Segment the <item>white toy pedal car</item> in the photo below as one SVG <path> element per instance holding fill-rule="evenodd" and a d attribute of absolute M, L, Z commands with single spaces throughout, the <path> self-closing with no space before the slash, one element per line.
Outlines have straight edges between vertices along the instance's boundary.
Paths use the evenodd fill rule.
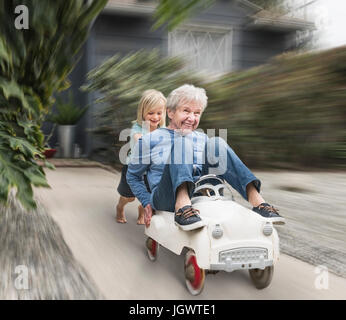
<path fill-rule="evenodd" d="M 279 257 L 279 240 L 277 232 L 272 223 L 258 214 L 238 204 L 232 199 L 223 196 L 226 185 L 223 180 L 214 175 L 207 175 L 200 178 L 196 183 L 194 195 L 191 200 L 193 207 L 200 211 L 200 216 L 207 223 L 204 227 L 190 231 L 184 231 L 175 225 L 172 212 L 158 211 L 153 216 L 149 227 L 145 229 L 145 233 L 148 237 L 145 243 L 150 261 L 156 261 L 160 245 L 180 255 L 184 248 L 188 249 L 185 259 L 185 276 L 187 288 L 192 295 L 197 295 L 202 291 L 204 286 L 205 274 L 209 272 L 225 271 L 230 272 L 237 270 L 248 269 L 250 276 L 256 288 L 263 289 L 269 285 L 273 275 L 274 265 Z"/>

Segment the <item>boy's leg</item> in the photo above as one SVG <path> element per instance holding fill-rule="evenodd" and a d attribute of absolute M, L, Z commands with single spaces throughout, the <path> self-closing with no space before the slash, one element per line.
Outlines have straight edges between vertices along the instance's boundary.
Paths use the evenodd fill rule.
<path fill-rule="evenodd" d="M 137 223 L 138 225 L 142 225 L 146 224 L 144 222 L 144 217 L 145 211 L 142 205 L 139 205 L 138 208 L 138 214 Z"/>
<path fill-rule="evenodd" d="M 118 223 L 126 223 L 127 221 L 125 217 L 124 206 L 125 208 L 126 204 L 135 200 L 135 197 L 126 180 L 126 175 L 128 167 L 127 165 L 124 165 L 121 172 L 121 177 L 117 190 L 120 195 L 119 201 L 118 202 L 116 206 L 116 219 Z"/>
<path fill-rule="evenodd" d="M 119 201 L 116 207 L 116 221 L 119 223 L 126 223 L 127 221 L 125 215 L 124 208 L 126 204 L 135 200 L 135 197 L 129 198 L 121 196 L 120 195 Z"/>

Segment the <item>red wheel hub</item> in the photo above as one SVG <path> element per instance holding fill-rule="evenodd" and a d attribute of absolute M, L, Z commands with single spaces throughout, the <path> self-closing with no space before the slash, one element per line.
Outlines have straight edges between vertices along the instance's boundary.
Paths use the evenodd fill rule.
<path fill-rule="evenodd" d="M 191 284 L 194 289 L 198 289 L 200 286 L 202 279 L 201 271 L 197 263 L 196 256 L 192 256 L 189 258 L 188 265 L 192 265 L 194 270 L 194 279 L 191 283 Z"/>
<path fill-rule="evenodd" d="M 157 256 L 156 255 L 157 244 L 155 240 L 152 240 L 151 249 L 151 253 L 153 256 Z"/>

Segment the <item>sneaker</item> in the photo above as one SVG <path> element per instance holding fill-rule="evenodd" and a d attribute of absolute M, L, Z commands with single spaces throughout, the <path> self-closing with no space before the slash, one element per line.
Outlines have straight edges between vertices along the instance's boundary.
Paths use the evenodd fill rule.
<path fill-rule="evenodd" d="M 267 203 L 263 203 L 256 207 L 253 207 L 253 211 L 259 214 L 263 217 L 268 219 L 269 220 L 274 224 L 282 225 L 285 224 L 285 219 L 277 213 L 280 211 Z"/>
<path fill-rule="evenodd" d="M 185 231 L 188 231 L 200 228 L 206 225 L 205 224 L 199 216 L 199 210 L 195 209 L 190 205 L 188 205 L 179 209 L 175 214 L 175 224 L 180 228 Z"/>

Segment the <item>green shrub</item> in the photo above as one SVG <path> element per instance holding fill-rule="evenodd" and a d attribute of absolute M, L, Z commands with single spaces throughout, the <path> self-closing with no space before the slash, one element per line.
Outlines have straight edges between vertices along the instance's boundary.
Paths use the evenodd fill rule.
<path fill-rule="evenodd" d="M 300 167 L 309 168 L 345 168 L 346 162 L 346 46 L 331 50 L 298 55 L 294 54 L 285 54 L 274 59 L 265 65 L 245 71 L 228 74 L 218 81 L 208 84 L 207 89 L 209 96 L 209 105 L 202 118 L 201 127 L 228 128 L 228 141 L 235 150 L 246 163 L 252 167 L 269 168 L 295 168 Z"/>
<path fill-rule="evenodd" d="M 161 57 L 158 51 L 154 50 L 149 52 L 142 50 L 132 54 L 130 54 L 121 59 L 119 55 L 113 56 L 88 74 L 88 79 L 89 83 L 83 87 L 84 90 L 93 91 L 97 91 L 102 96 L 95 101 L 99 104 L 94 115 L 95 119 L 95 127 L 91 130 L 99 140 L 96 144 L 100 146 L 94 150 L 93 156 L 108 163 L 119 164 L 119 151 L 124 142 L 119 141 L 119 135 L 122 130 L 132 126 L 131 122 L 136 119 L 137 113 L 137 109 L 141 95 L 145 90 L 153 88 L 162 92 L 166 96 L 175 88 L 186 83 L 191 83 L 202 87 L 202 80 L 198 77 L 191 74 L 182 72 L 184 64 L 180 58 Z"/>
<path fill-rule="evenodd" d="M 56 107 L 57 113 L 51 115 L 48 119 L 48 121 L 55 123 L 59 125 L 75 125 L 83 116 L 87 110 L 87 107 L 81 108 L 79 107 L 74 103 L 72 93 L 70 92 L 68 101 L 66 102 L 65 102 L 59 97 L 56 102 Z"/>
<path fill-rule="evenodd" d="M 101 103 L 95 115 L 96 124 L 93 132 L 101 137 L 102 144 L 96 153 L 108 163 L 118 162 L 118 152 L 123 143 L 119 141 L 119 134 L 122 129 L 129 128 L 136 117 L 136 111 L 141 93 L 146 89 L 153 88 L 160 90 L 166 95 L 181 84 L 190 83 L 206 88 L 208 97 L 208 106 L 202 117 L 200 127 L 205 130 L 210 129 L 227 129 L 229 143 L 245 163 L 251 167 L 264 168 L 346 168 L 346 48 L 342 47 L 328 51 L 303 54 L 285 54 L 277 57 L 265 65 L 243 71 L 230 73 L 215 81 L 206 83 L 195 76 L 178 72 L 183 66 L 183 62 L 175 58 L 161 58 L 157 52 L 149 53 L 142 51 L 129 55 L 122 59 L 116 56 L 108 60 L 89 74 L 90 84 L 85 88 L 99 91 L 101 98 L 97 101 Z"/>
<path fill-rule="evenodd" d="M 33 1 L 29 0 L 1 0 L 0 5 L 0 202 L 6 203 L 10 189 L 15 188 L 17 197 L 26 208 L 35 208 L 32 186 L 48 186 L 43 169 L 36 162 L 37 158 L 42 156 L 44 144 L 44 136 L 40 130 L 42 122 L 54 102 L 52 97 L 54 93 L 66 89 L 69 85 L 67 78 L 78 60 L 78 52 L 88 36 L 90 24 L 106 4 L 108 0 L 92 0 L 87 2 L 83 0 L 76 0 L 70 1 L 58 0 Z M 29 12 L 29 29 L 17 30 L 14 23 L 16 17 L 15 8 L 20 5 L 25 5 Z"/>

